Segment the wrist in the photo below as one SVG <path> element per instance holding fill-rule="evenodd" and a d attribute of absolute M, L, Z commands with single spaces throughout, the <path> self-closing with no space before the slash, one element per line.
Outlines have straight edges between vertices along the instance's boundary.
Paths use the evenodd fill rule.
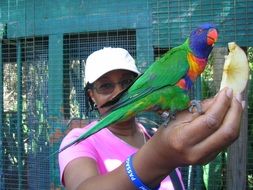
<path fill-rule="evenodd" d="M 125 165 L 126 173 L 127 173 L 129 178 L 135 187 L 140 190 L 158 190 L 160 188 L 160 184 L 158 187 L 152 188 L 145 184 L 143 182 L 137 174 L 133 166 L 133 158 L 134 154 L 132 155 L 130 155 L 127 159 L 125 163 Z"/>
<path fill-rule="evenodd" d="M 167 132 L 165 127 L 160 127 L 156 132 L 152 138 L 151 140 L 150 138 L 149 145 L 145 148 L 148 149 L 149 149 L 150 153 L 152 150 L 152 159 L 155 160 L 154 164 L 155 169 L 159 169 L 158 173 L 166 173 L 167 171 L 167 174 L 174 170 L 176 168 L 180 166 L 180 157 L 176 156 L 175 152 L 174 151 L 173 146 L 170 145 L 170 142 L 172 142 L 172 138 L 168 139 Z"/>
<path fill-rule="evenodd" d="M 174 169 L 174 167 L 170 167 L 171 165 L 170 163 L 171 159 L 167 159 L 167 156 L 165 159 L 164 155 L 157 154 L 160 152 L 155 149 L 159 149 L 156 147 L 157 143 L 152 141 L 156 140 L 152 137 L 134 156 L 132 162 L 133 162 L 133 166 L 136 172 L 136 173 L 143 182 L 145 184 L 149 187 L 154 188 L 160 185 L 161 181 L 166 177 L 168 176 L 170 172 Z M 165 150 L 164 148 L 163 151 Z"/>

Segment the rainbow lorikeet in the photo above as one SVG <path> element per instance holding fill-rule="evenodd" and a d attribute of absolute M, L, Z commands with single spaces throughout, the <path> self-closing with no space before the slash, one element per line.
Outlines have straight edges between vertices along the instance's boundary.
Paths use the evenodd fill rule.
<path fill-rule="evenodd" d="M 130 87 L 121 93 L 114 99 L 102 106 L 111 106 L 109 113 L 104 116 L 98 123 L 72 142 L 58 151 L 60 152 L 72 145 L 85 139 L 102 129 L 112 124 L 128 120 L 130 118 L 143 111 L 164 111 L 168 110 L 172 113 L 189 108 L 190 104 L 190 98 L 187 93 L 196 79 L 204 70 L 208 60 L 208 57 L 213 48 L 214 44 L 217 40 L 218 36 L 218 31 L 213 24 L 206 23 L 193 30 L 190 35 L 183 44 L 172 49 L 165 53 L 160 59 L 156 61 L 140 76 L 136 80 Z"/>

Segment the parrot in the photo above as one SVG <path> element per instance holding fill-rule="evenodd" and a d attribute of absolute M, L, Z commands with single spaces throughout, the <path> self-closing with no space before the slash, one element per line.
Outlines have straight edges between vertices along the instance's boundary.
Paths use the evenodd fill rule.
<path fill-rule="evenodd" d="M 182 44 L 167 51 L 162 57 L 151 64 L 145 72 L 138 77 L 130 86 L 108 102 L 100 107 L 110 106 L 108 112 L 92 127 L 85 132 L 72 142 L 59 150 L 59 153 L 71 146 L 84 140 L 95 133 L 109 126 L 109 125 L 125 121 L 143 111 L 152 111 L 156 112 L 169 110 L 169 112 L 174 113 L 178 111 L 184 110 L 190 107 L 191 101 L 188 92 L 196 79 L 204 70 L 207 64 L 209 55 L 213 49 L 214 45 L 218 38 L 218 30 L 213 23 L 204 23 L 194 29 Z"/>

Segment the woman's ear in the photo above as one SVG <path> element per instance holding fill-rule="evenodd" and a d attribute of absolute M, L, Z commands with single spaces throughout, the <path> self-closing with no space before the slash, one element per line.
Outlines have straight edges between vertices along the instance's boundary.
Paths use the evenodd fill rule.
<path fill-rule="evenodd" d="M 92 90 L 90 89 L 89 88 L 87 92 L 91 100 L 95 103 L 94 95 Z"/>

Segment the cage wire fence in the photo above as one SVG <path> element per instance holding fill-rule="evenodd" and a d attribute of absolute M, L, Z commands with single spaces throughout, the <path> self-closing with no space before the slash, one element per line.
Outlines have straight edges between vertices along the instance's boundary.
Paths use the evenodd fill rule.
<path fill-rule="evenodd" d="M 104 47 L 121 47 L 127 49 L 136 60 L 138 67 L 142 73 L 152 62 L 160 57 L 168 50 L 182 43 L 193 28 L 202 22 L 211 22 L 217 24 L 220 34 L 219 40 L 210 57 L 208 66 L 202 76 L 198 79 L 190 93 L 192 98 L 202 99 L 214 96 L 219 89 L 224 58 L 228 53 L 227 42 L 235 41 L 244 49 L 248 56 L 250 67 L 250 78 L 245 95 L 247 104 L 242 123 L 240 140 L 235 142 L 236 146 L 228 149 L 219 154 L 215 160 L 204 166 L 189 166 L 181 168 L 186 189 L 205 189 L 209 190 L 224 189 L 253 189 L 253 82 L 252 78 L 253 60 L 253 1 L 248 0 L 234 1 L 230 0 L 212 1 L 190 0 L 186 1 L 182 0 L 142 0 L 136 1 L 96 0 L 90 1 L 76 0 L 72 1 L 28 0 L 1 0 L 0 5 L 0 90 L 1 96 L 0 105 L 0 143 L 0 189 L 6 190 L 25 189 L 64 189 L 60 182 L 57 155 L 50 156 L 54 151 L 58 150 L 61 140 L 72 128 L 81 127 L 97 117 L 97 112 L 87 112 L 84 95 L 84 69 L 87 56 L 94 51 Z M 158 119 L 151 113 L 144 113 L 139 117 L 152 121 Z"/>

